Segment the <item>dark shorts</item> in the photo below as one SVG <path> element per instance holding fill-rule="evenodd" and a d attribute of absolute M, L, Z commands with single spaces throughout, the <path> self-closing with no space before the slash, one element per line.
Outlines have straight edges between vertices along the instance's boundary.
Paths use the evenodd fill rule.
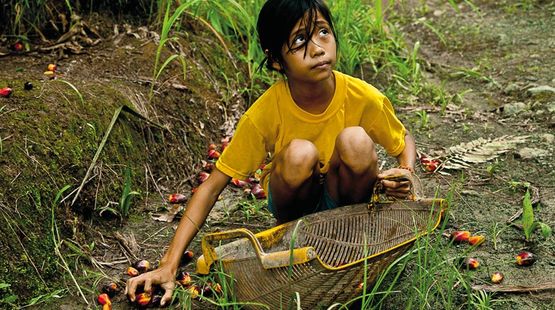
<path fill-rule="evenodd" d="M 324 183 L 323 190 L 318 203 L 313 210 L 305 210 L 304 215 L 310 214 L 322 211 L 333 209 L 338 207 L 338 203 L 333 200 L 328 191 Z M 268 185 L 268 207 L 269 211 L 273 214 L 276 219 L 277 217 L 276 211 L 273 205 L 272 198 L 272 194 L 270 189 Z"/>

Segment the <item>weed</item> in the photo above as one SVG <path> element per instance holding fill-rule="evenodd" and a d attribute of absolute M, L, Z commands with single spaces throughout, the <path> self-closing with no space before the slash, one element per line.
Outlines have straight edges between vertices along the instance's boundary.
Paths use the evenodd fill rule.
<path fill-rule="evenodd" d="M 491 77 L 480 73 L 480 66 L 469 69 L 467 68 L 457 68 L 455 72 L 451 74 L 451 77 L 458 78 L 462 77 L 463 78 L 473 78 L 482 81 L 484 81 L 497 87 L 500 88 L 500 84 Z"/>
<path fill-rule="evenodd" d="M 492 295 L 480 289 L 477 293 L 473 293 L 469 296 L 471 296 L 471 304 L 475 309 L 482 310 L 487 310 L 494 309 L 493 304 Z"/>
<path fill-rule="evenodd" d="M 492 229 L 492 233 L 491 233 L 493 245 L 494 249 L 497 250 L 497 243 L 499 236 L 503 231 L 509 227 L 508 225 L 504 225 L 503 227 L 499 228 L 500 223 L 496 222 L 493 227 Z"/>
<path fill-rule="evenodd" d="M 55 253 L 62 262 L 62 266 L 70 276 L 81 296 L 87 305 L 89 304 L 88 300 L 83 293 L 80 287 L 63 256 L 60 250 L 61 246 L 64 241 L 61 237 L 56 221 L 56 216 L 55 210 L 59 203 L 64 193 L 72 186 L 67 185 L 61 189 L 57 192 L 56 196 L 52 203 L 51 208 L 51 235 L 53 243 Z"/>
<path fill-rule="evenodd" d="M 15 304 L 17 300 L 17 296 L 12 294 L 10 289 L 11 285 L 7 283 L 0 283 L 0 295 L 2 296 L 0 299 L 0 305 L 8 305 L 15 308 Z"/>
<path fill-rule="evenodd" d="M 29 307 L 32 306 L 36 306 L 42 303 L 48 302 L 49 300 L 54 298 L 59 299 L 63 297 L 68 292 L 67 289 L 58 289 L 43 295 L 42 295 L 32 298 L 28 304 L 22 307 L 23 308 Z"/>
<path fill-rule="evenodd" d="M 77 88 L 71 83 L 65 80 L 61 79 L 57 79 L 53 81 L 57 81 L 65 84 L 69 86 L 75 91 L 79 98 L 82 104 L 84 105 L 84 101 L 83 97 Z"/>
<path fill-rule="evenodd" d="M 527 188 L 523 201 L 523 205 L 522 222 L 524 234 L 527 241 L 530 240 L 534 231 L 539 228 L 543 237 L 548 238 L 552 235 L 552 230 L 550 226 L 544 223 L 534 220 L 534 213 L 529 191 Z"/>
<path fill-rule="evenodd" d="M 429 116 L 425 110 L 421 110 L 415 112 L 419 118 L 419 127 L 422 129 L 427 129 L 429 126 Z"/>
<path fill-rule="evenodd" d="M 139 196 L 140 192 L 131 190 L 132 179 L 131 174 L 131 169 L 127 166 L 125 169 L 125 173 L 122 193 L 120 198 L 119 203 L 112 203 L 105 206 L 100 209 L 100 215 L 107 211 L 113 214 L 118 216 L 122 219 L 128 217 L 130 212 L 131 203 L 133 196 Z M 116 208 L 108 207 L 111 205 L 116 205 Z"/>

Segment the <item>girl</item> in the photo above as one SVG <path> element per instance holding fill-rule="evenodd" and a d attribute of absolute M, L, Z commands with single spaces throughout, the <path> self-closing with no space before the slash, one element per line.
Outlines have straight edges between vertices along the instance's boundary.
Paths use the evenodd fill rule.
<path fill-rule="evenodd" d="M 268 0 L 259 14 L 257 28 L 267 67 L 283 74 L 285 79 L 274 84 L 247 110 L 239 122 L 234 137 L 217 162 L 215 170 L 191 198 L 168 250 L 156 270 L 128 280 L 126 291 L 130 299 L 134 300 L 137 286 L 144 285 L 145 292 L 150 292 L 153 285 L 159 285 L 166 291 L 160 303 L 165 304 L 171 299 L 176 273 L 181 256 L 204 222 L 219 195 L 232 178 L 245 179 L 263 163 L 268 153 L 272 155 L 263 172 L 261 182 L 268 196 L 268 207 L 279 223 L 293 220 L 307 214 L 340 206 L 368 201 L 375 183 L 381 182 L 388 195 L 405 199 L 410 193 L 410 181 L 383 180 L 386 176 L 402 174 L 411 181 L 416 154 L 414 140 L 396 117 L 390 101 L 376 89 L 362 80 L 335 71 L 337 41 L 330 12 L 322 0 Z M 379 172 L 375 143 L 382 145 L 389 154 L 397 158 L 400 167 Z"/>

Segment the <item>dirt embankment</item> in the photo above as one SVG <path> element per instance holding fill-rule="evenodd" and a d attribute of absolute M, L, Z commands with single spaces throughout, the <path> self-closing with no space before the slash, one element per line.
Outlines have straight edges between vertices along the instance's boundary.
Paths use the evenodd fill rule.
<path fill-rule="evenodd" d="M 126 25 L 100 25 L 108 31 L 93 39 L 98 40 L 94 46 L 85 46 L 79 55 L 69 42 L 48 53 L 33 51 L 1 58 L 0 86 L 13 88 L 10 98 L 0 98 L 0 231 L 0 283 L 9 283 L 10 287 L 0 291 L 0 300 L 17 296 L 17 304 L 50 291 L 51 287 L 58 287 L 62 272 L 55 254 L 56 240 L 63 253 L 73 253 L 77 264 L 90 262 L 88 257 L 103 257 L 109 260 L 112 254 L 107 254 L 118 242 L 114 239 L 95 242 L 123 226 L 119 216 L 108 208 L 117 210 L 125 185 L 126 170 L 131 172 L 130 189 L 142 193 L 132 199 L 132 217 L 124 221 L 153 225 L 147 218 L 134 217 L 144 211 L 156 211 L 164 209 L 163 197 L 172 191 L 189 193 L 201 158 L 204 158 L 206 145 L 225 136 L 247 104 L 240 89 L 246 89 L 246 76 L 236 74 L 243 70 L 212 33 L 192 21 L 179 40 L 172 41 L 162 52 L 161 61 L 174 54 L 181 55 L 184 62 L 175 61 L 153 82 L 154 59 L 156 54 L 158 36 L 145 28 Z M 52 205 L 56 194 L 66 185 L 71 186 L 60 196 L 61 204 Z M 57 64 L 55 77 L 44 74 L 49 64 Z M 52 225 L 55 218 L 61 239 L 57 237 Z M 118 113 L 122 105 L 133 109 L 133 114 L 125 109 Z M 25 90 L 25 83 L 31 83 L 33 89 Z M 77 247 L 68 248 L 68 242 Z"/>

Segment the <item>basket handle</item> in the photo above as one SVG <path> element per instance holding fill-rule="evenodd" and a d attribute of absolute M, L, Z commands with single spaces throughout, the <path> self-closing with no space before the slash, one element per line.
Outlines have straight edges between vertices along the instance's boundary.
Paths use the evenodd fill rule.
<path fill-rule="evenodd" d="M 388 180 L 400 182 L 406 181 L 410 182 L 410 186 L 409 190 L 410 192 L 409 196 L 407 196 L 406 200 L 416 201 L 420 199 L 420 194 L 422 188 L 420 180 L 416 174 L 412 173 L 412 179 L 408 177 L 404 174 L 394 174 L 385 176 L 382 180 Z M 379 203 L 389 203 L 395 200 L 386 200 L 382 199 L 380 194 L 381 194 L 385 191 L 381 182 L 376 182 L 374 187 L 370 205 L 373 205 Z"/>
<path fill-rule="evenodd" d="M 197 272 L 201 274 L 208 274 L 210 266 L 219 258 L 212 243 L 217 241 L 240 238 L 247 238 L 252 245 L 264 269 L 274 268 L 287 266 L 291 264 L 300 264 L 311 260 L 316 257 L 316 253 L 313 247 L 294 248 L 292 251 L 288 250 L 269 253 L 265 253 L 258 239 L 250 230 L 243 228 L 240 228 L 222 232 L 209 233 L 203 236 L 201 243 L 203 257 L 198 259 L 197 264 Z"/>

